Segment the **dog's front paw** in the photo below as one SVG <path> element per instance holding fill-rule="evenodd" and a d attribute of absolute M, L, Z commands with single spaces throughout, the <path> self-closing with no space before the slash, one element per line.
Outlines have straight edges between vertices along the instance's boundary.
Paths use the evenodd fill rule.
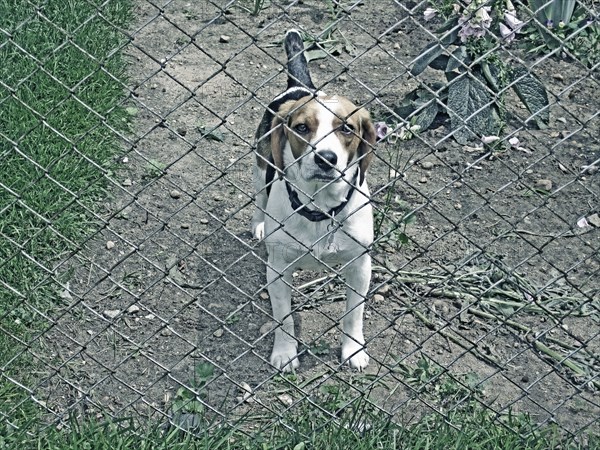
<path fill-rule="evenodd" d="M 264 227 L 264 222 L 260 222 L 258 223 L 253 225 L 253 230 L 252 230 L 254 238 L 260 241 L 263 240 L 265 234 Z"/>
<path fill-rule="evenodd" d="M 350 368 L 361 371 L 367 367 L 369 363 L 369 357 L 365 350 L 363 346 L 356 342 L 352 341 L 345 344 L 342 348 L 342 357 L 341 359 L 342 363 L 346 363 L 349 364 Z"/>
<path fill-rule="evenodd" d="M 278 370 L 280 370 L 283 372 L 290 372 L 294 370 L 299 367 L 299 361 L 297 357 L 297 351 L 296 346 L 290 345 L 282 348 L 273 349 L 270 360 L 271 364 Z"/>

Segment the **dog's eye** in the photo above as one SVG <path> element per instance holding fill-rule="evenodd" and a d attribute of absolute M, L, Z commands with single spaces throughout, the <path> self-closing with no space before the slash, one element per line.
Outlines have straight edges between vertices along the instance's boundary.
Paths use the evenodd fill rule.
<path fill-rule="evenodd" d="M 301 123 L 296 125 L 295 124 L 294 129 L 295 131 L 300 134 L 306 134 L 309 130 L 307 125 L 303 123 Z"/>
<path fill-rule="evenodd" d="M 349 124 L 344 124 L 343 126 L 342 124 L 341 131 L 342 133 L 347 135 L 352 134 L 355 132 L 355 128 L 353 125 Z"/>

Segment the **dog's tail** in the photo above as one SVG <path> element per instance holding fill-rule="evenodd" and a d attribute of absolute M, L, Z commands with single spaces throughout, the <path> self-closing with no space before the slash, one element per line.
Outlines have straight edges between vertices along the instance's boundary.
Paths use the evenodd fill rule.
<path fill-rule="evenodd" d="M 297 30 L 293 29 L 287 32 L 284 41 L 284 45 L 288 60 L 287 68 L 288 72 L 288 89 L 295 87 L 301 87 L 316 90 L 309 73 L 307 60 L 304 54 L 304 44 L 300 34 Z"/>

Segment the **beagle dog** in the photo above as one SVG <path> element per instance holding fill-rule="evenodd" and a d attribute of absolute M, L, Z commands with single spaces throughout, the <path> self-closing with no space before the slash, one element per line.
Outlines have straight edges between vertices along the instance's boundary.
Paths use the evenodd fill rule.
<path fill-rule="evenodd" d="M 256 133 L 257 163 L 254 174 L 256 196 L 252 227 L 254 237 L 265 242 L 268 253 L 267 279 L 274 320 L 278 322 L 270 362 L 276 369 L 289 372 L 299 365 L 291 306 L 292 274 L 296 268 L 329 269 L 336 267 L 343 273 L 347 287 L 346 311 L 342 321 L 342 362 L 357 370 L 363 370 L 369 363 L 363 332 L 363 308 L 371 277 L 371 262 L 369 248 L 373 241 L 373 217 L 365 175 L 373 156 L 372 148 L 376 140 L 375 130 L 367 111 L 341 96 L 328 96 L 316 89 L 310 77 L 302 39 L 298 31 L 290 30 L 286 35 L 284 44 L 288 59 L 288 89 L 270 103 Z"/>

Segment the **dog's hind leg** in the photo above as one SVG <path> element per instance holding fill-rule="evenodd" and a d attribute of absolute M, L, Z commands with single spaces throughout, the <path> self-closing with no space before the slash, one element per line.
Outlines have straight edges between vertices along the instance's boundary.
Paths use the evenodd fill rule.
<path fill-rule="evenodd" d="M 347 265 L 344 269 L 345 281 L 347 285 L 346 294 L 347 294 L 346 311 L 342 321 L 342 328 L 343 332 L 342 341 L 342 363 L 348 363 L 350 367 L 359 370 L 366 368 L 369 362 L 369 357 L 364 349 L 363 320 L 364 304 L 369 287 L 371 276 L 371 259 L 368 254 L 364 254 Z"/>

